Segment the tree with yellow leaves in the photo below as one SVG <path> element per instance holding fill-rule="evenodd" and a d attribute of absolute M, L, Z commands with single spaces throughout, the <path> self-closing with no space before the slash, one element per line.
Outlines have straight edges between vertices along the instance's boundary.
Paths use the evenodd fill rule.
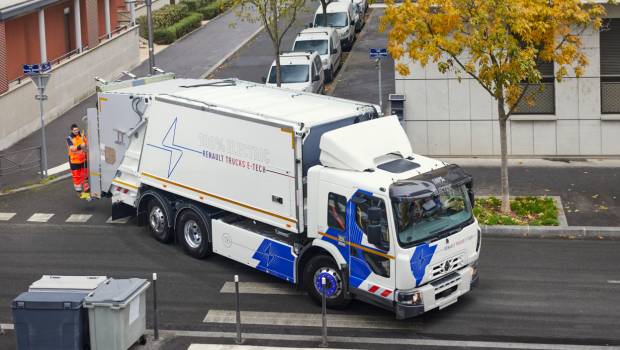
<path fill-rule="evenodd" d="M 531 103 L 528 85 L 541 83 L 541 75 L 536 64 L 542 62 L 555 62 L 556 69 L 555 78 L 559 81 L 572 69 L 577 77 L 581 76 L 588 61 L 582 50 L 581 34 L 589 28 L 599 29 L 606 9 L 601 5 L 578 0 L 419 0 L 415 2 L 407 0 L 397 5 L 388 0 L 388 5 L 381 21 L 381 30 L 388 29 L 388 50 L 395 60 L 401 60 L 395 68 L 402 75 L 409 75 L 409 68 L 402 60 L 405 56 L 425 67 L 431 61 L 441 73 L 453 72 L 460 78 L 466 75 L 476 80 L 497 102 L 501 152 L 501 180 L 502 212 L 510 213 L 506 126 L 507 121 L 521 100 Z"/>

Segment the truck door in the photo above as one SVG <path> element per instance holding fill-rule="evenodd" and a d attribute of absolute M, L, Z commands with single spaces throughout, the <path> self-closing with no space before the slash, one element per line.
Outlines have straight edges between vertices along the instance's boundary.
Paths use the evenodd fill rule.
<path fill-rule="evenodd" d="M 380 195 L 358 190 L 348 202 L 346 214 L 350 252 L 349 259 L 349 269 L 350 287 L 355 288 L 372 295 L 372 297 L 389 303 L 394 299 L 395 277 L 395 243 L 391 238 L 392 217 L 389 213 L 387 200 Z M 372 239 L 369 235 L 371 231 L 375 233 Z"/>
<path fill-rule="evenodd" d="M 378 300 L 389 302 L 393 301 L 393 293 L 395 286 L 395 276 L 394 243 L 390 238 L 391 217 L 386 209 L 386 200 L 380 197 L 365 191 L 358 191 L 351 195 L 351 190 L 325 182 L 321 185 L 326 189 L 319 198 L 319 210 L 326 213 L 319 225 L 319 229 L 326 233 L 322 238 L 337 246 L 339 251 L 347 262 L 349 278 L 349 287 L 352 292 L 370 294 Z M 381 243 L 377 245 L 369 243 L 368 230 L 370 223 L 368 215 L 371 207 L 381 212 L 379 222 L 382 238 Z"/>

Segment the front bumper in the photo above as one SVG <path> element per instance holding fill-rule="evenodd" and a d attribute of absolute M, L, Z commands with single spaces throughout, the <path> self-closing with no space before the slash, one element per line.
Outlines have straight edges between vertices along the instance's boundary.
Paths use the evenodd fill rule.
<path fill-rule="evenodd" d="M 395 313 L 397 319 L 411 318 L 436 308 L 442 309 L 456 302 L 460 296 L 470 291 L 471 288 L 477 285 L 480 276 L 476 273 L 474 276 L 474 269 L 469 266 L 465 268 L 431 282 L 417 289 L 422 295 L 422 303 L 415 305 L 399 303 L 398 301 L 395 305 Z"/>

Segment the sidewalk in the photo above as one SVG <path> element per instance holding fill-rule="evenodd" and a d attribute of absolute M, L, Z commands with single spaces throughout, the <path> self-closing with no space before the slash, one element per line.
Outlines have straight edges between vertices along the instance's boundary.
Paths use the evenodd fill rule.
<path fill-rule="evenodd" d="M 260 24 L 239 21 L 233 11 L 228 11 L 182 39 L 174 43 L 155 55 L 155 65 L 163 70 L 176 73 L 177 77 L 192 78 L 199 78 L 218 65 L 259 30 Z M 85 123 L 81 120 L 86 114 L 86 108 L 95 107 L 96 97 L 92 95 L 46 126 L 46 133 L 48 153 L 48 168 L 53 168 L 67 161 L 66 145 L 65 140 L 69 133 L 69 127 L 73 122 L 83 127 Z M 37 168 L 25 172 L 0 177 L 0 189 L 14 188 L 37 182 L 40 179 Z M 5 153 L 22 150 L 26 148 L 40 145 L 41 135 L 39 130 L 0 153 Z M 145 76 L 148 72 L 148 59 L 131 71 L 138 76 Z M 233 28 L 230 23 L 237 23 Z"/>

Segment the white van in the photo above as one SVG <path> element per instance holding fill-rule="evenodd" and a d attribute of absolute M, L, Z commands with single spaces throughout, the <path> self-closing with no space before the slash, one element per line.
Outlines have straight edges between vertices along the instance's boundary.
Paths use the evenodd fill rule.
<path fill-rule="evenodd" d="M 301 52 L 316 51 L 320 56 L 324 72 L 326 82 L 331 82 L 341 63 L 341 48 L 340 37 L 335 29 L 330 27 L 317 27 L 315 28 L 307 28 L 303 30 L 298 34 L 292 47 L 292 51 L 297 52 Z"/>
<path fill-rule="evenodd" d="M 330 2 L 326 8 L 326 13 L 327 17 L 325 22 L 322 6 L 319 6 L 315 13 L 313 24 L 313 27 L 327 26 L 335 28 L 340 36 L 341 44 L 343 49 L 350 49 L 355 38 L 355 24 L 356 14 L 355 5 L 351 2 Z"/>
<path fill-rule="evenodd" d="M 317 52 L 290 52 L 280 54 L 281 82 L 281 87 L 293 90 L 320 93 L 324 93 L 324 73 L 322 67 L 321 58 Z M 266 79 L 266 85 L 277 86 L 276 73 L 276 62 L 274 60 L 270 68 L 269 73 Z"/>

